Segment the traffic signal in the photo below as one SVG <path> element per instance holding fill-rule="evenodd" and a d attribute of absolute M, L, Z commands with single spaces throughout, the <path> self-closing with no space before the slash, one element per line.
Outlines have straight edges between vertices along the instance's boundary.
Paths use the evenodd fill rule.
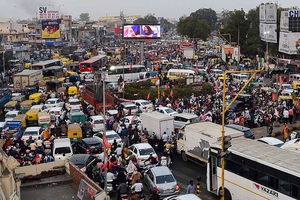
<path fill-rule="evenodd" d="M 289 68 L 284 68 L 284 74 L 290 73 L 289 72 Z"/>
<path fill-rule="evenodd" d="M 288 74 L 290 70 L 288 69 L 290 68 L 273 68 L 275 69 L 271 69 L 269 72 L 270 76 L 272 74 Z"/>

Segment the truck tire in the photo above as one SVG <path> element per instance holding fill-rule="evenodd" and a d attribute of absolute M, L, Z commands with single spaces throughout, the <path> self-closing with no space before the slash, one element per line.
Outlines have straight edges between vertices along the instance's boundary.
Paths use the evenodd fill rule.
<path fill-rule="evenodd" d="M 188 162 L 188 157 L 185 152 L 182 152 L 182 158 L 184 162 Z"/>

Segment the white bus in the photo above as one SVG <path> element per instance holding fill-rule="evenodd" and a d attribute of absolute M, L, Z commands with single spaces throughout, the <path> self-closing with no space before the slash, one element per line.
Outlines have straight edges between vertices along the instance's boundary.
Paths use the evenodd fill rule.
<path fill-rule="evenodd" d="M 246 83 L 248 80 L 248 76 L 244 74 L 233 74 L 232 77 L 234 82 L 242 82 Z"/>
<path fill-rule="evenodd" d="M 132 65 L 132 69 L 130 71 L 130 65 L 127 65 L 123 66 L 112 66 L 106 71 L 107 73 L 105 76 L 106 83 L 107 82 L 117 82 L 121 75 L 123 79 L 126 82 L 133 82 L 138 80 L 143 79 L 146 73 L 146 69 L 144 65 Z M 124 73 L 124 78 L 123 75 L 123 71 Z"/>
<path fill-rule="evenodd" d="M 31 69 L 32 70 L 43 70 L 50 67 L 55 66 L 62 66 L 62 64 L 61 60 L 46 60 L 48 61 L 37 62 L 39 63 L 32 64 Z"/>
<path fill-rule="evenodd" d="M 299 153 L 293 152 L 253 140 L 242 138 L 234 138 L 231 142 L 232 145 L 229 149 L 230 153 L 225 156 L 224 186 L 225 190 L 225 200 L 236 200 L 240 199 L 247 200 L 293 200 L 300 199 L 300 164 Z M 218 195 L 219 195 L 222 184 L 222 168 L 220 155 L 221 149 L 221 143 L 218 142 L 211 145 L 209 153 L 209 157 L 207 167 L 207 190 Z"/>
<path fill-rule="evenodd" d="M 178 77 L 184 77 L 191 76 L 195 75 L 195 71 L 186 69 L 171 69 L 169 70 L 168 71 L 167 77 L 169 78 Z"/>

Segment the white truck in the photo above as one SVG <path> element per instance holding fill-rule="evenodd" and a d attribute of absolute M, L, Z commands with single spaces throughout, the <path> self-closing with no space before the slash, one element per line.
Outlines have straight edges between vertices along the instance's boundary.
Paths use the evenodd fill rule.
<path fill-rule="evenodd" d="M 192 48 L 185 48 L 183 52 L 183 56 L 187 59 L 194 59 L 194 49 Z"/>
<path fill-rule="evenodd" d="M 24 71 L 20 73 L 14 75 L 13 80 L 14 84 L 14 88 L 15 90 L 19 90 L 23 91 L 26 86 L 31 86 L 36 85 L 38 86 L 40 81 L 43 79 L 43 75 L 42 70 L 27 70 L 29 71 Z"/>
<path fill-rule="evenodd" d="M 165 132 L 170 136 L 174 130 L 174 117 L 159 113 L 160 112 L 150 112 L 152 113 L 146 112 L 148 113 L 141 113 L 140 118 L 142 121 L 142 126 L 143 128 L 147 128 L 147 130 L 149 133 L 153 133 L 153 131 L 156 135 L 156 136 L 160 138 L 163 134 Z"/>
<path fill-rule="evenodd" d="M 182 155 L 182 159 L 186 162 L 189 160 L 201 165 L 206 165 L 208 158 L 208 154 L 211 144 L 222 140 L 222 126 L 211 122 L 202 122 L 198 123 L 186 125 L 183 129 L 181 129 L 178 135 L 177 144 L 177 152 Z M 225 136 L 229 135 L 233 138 L 240 137 L 244 137 L 244 133 L 240 131 L 231 128 L 225 127 Z"/>

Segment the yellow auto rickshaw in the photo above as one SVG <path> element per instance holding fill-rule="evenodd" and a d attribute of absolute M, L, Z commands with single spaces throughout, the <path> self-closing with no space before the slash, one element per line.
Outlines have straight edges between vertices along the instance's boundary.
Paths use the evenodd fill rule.
<path fill-rule="evenodd" d="M 19 110 L 18 108 L 19 106 L 18 101 L 10 101 L 4 105 L 4 114 L 5 114 L 10 111 L 14 111 Z"/>
<path fill-rule="evenodd" d="M 69 87 L 68 91 L 68 95 L 71 96 L 73 96 L 77 94 L 77 87 L 76 86 L 72 86 L 70 87 Z"/>
<path fill-rule="evenodd" d="M 194 60 L 198 60 L 199 57 L 196 55 L 194 55 Z"/>
<path fill-rule="evenodd" d="M 43 102 L 42 94 L 43 95 L 42 93 L 35 93 L 29 96 L 29 100 L 33 100 L 33 104 L 36 105 L 41 104 L 39 103 Z"/>
<path fill-rule="evenodd" d="M 68 138 L 70 138 L 71 142 L 75 142 L 79 141 L 82 137 L 82 130 L 79 124 L 69 124 L 68 127 Z"/>
<path fill-rule="evenodd" d="M 17 115 L 13 120 L 14 121 L 21 121 L 22 125 L 22 131 L 24 132 L 26 130 L 27 126 L 27 115 L 25 114 L 19 114 L 21 115 Z"/>
<path fill-rule="evenodd" d="M 64 77 L 62 78 L 58 78 L 58 80 L 64 83 L 65 83 L 65 78 Z"/>
<path fill-rule="evenodd" d="M 27 117 L 27 125 L 30 126 L 37 126 L 38 124 L 38 116 L 39 110 L 38 108 L 34 108 L 30 110 L 26 113 Z"/>
<path fill-rule="evenodd" d="M 31 63 L 26 63 L 25 65 L 25 69 L 29 69 L 27 70 L 31 69 Z"/>
<path fill-rule="evenodd" d="M 51 119 L 49 114 L 45 112 L 39 112 L 38 115 L 38 125 L 43 128 L 47 128 L 51 125 L 50 124 Z"/>
<path fill-rule="evenodd" d="M 27 100 L 21 103 L 20 104 L 20 109 L 23 114 L 24 114 L 31 109 L 32 106 L 34 102 L 34 100 Z"/>
<path fill-rule="evenodd" d="M 77 72 L 67 71 L 66 74 L 66 76 L 71 76 L 79 74 Z"/>
<path fill-rule="evenodd" d="M 267 93 L 268 94 L 270 94 L 276 91 L 272 88 L 270 87 L 261 87 L 260 89 L 260 93 L 264 92 L 263 91 Z"/>

